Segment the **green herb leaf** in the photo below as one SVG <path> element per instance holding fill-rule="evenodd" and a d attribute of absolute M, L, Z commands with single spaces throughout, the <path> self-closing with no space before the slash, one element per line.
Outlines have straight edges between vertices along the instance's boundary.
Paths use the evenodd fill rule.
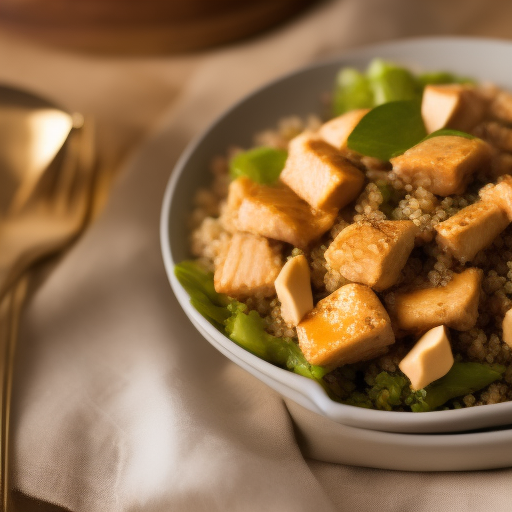
<path fill-rule="evenodd" d="M 279 178 L 280 174 L 284 167 L 287 156 L 287 151 L 277 148 L 262 146 L 236 155 L 230 162 L 230 173 L 232 180 L 242 176 L 247 177 L 253 181 L 262 184 L 274 184 Z"/>
<path fill-rule="evenodd" d="M 386 160 L 404 152 L 422 140 L 427 135 L 421 114 L 421 107 L 419 101 L 395 101 L 378 106 L 365 115 L 349 136 L 347 144 L 349 148 L 364 155 Z"/>
<path fill-rule="evenodd" d="M 476 137 L 468 133 L 456 130 L 450 129 L 439 129 L 426 136 L 423 140 L 426 140 L 434 137 L 443 136 L 457 136 L 462 137 L 468 139 L 473 139 Z"/>
<path fill-rule="evenodd" d="M 338 116 L 344 113 L 356 109 L 371 108 L 375 107 L 373 93 L 368 78 L 357 70 L 352 68 L 344 68 L 337 74 L 336 85 L 334 94 L 333 107 L 334 115 Z"/>

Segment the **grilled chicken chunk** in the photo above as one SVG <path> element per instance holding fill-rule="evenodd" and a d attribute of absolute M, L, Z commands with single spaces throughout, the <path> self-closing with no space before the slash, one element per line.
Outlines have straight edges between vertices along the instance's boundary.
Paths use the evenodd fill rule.
<path fill-rule="evenodd" d="M 467 132 L 471 131 L 483 118 L 486 110 L 486 102 L 484 98 L 477 93 L 474 87 L 458 84 L 447 84 L 443 85 L 427 85 L 424 90 L 422 101 L 422 116 L 428 133 L 431 133 L 442 128 L 449 128 Z"/>
<path fill-rule="evenodd" d="M 247 233 L 235 233 L 231 239 L 219 264 L 215 270 L 214 277 L 215 291 L 240 299 L 255 296 L 265 297 L 275 295 L 274 281 L 278 276 L 283 264 L 280 252 L 276 247 L 272 247 L 266 238 Z"/>
<path fill-rule="evenodd" d="M 338 149 L 345 149 L 347 146 L 347 141 L 349 136 L 360 121 L 369 111 L 369 109 L 357 109 L 348 112 L 329 121 L 323 124 L 317 134 L 327 143 Z"/>
<path fill-rule="evenodd" d="M 281 184 L 277 186 L 259 185 L 246 178 L 239 178 L 231 183 L 228 199 L 228 214 L 237 230 L 244 231 L 289 243 L 297 247 L 306 247 L 309 243 L 318 238 L 333 226 L 338 211 L 334 209 L 327 211 L 315 210 L 286 186 Z"/>
<path fill-rule="evenodd" d="M 387 296 L 386 303 L 395 328 L 400 333 L 422 333 L 434 327 L 442 324 L 459 331 L 466 331 L 474 327 L 478 316 L 478 307 L 482 277 L 482 270 L 475 268 L 470 268 L 459 274 L 455 274 L 450 282 L 443 287 L 431 287 L 402 292 L 398 291 Z"/>
<path fill-rule="evenodd" d="M 318 302 L 314 309 L 310 311 L 298 325 L 297 330 L 300 347 L 306 358 L 311 364 L 329 366 L 338 366 L 370 359 L 385 352 L 388 346 L 394 343 L 395 339 L 388 314 L 376 295 L 369 287 L 359 284 L 349 284 L 342 287 L 327 297 Z"/>
<path fill-rule="evenodd" d="M 491 245 L 493 241 L 509 224 L 506 212 L 496 203 L 489 201 L 479 201 L 464 208 L 448 219 L 434 227 L 437 232 L 436 241 L 438 245 L 451 254 L 462 263 L 471 261 L 479 251 Z"/>
<path fill-rule="evenodd" d="M 323 140 L 308 134 L 296 136 L 289 144 L 289 154 L 285 166 L 279 178 L 299 196 L 316 209 L 340 209 L 356 199 L 363 187 L 365 178 L 363 173 L 347 159 L 335 148 Z"/>
<path fill-rule="evenodd" d="M 338 235 L 325 252 L 325 258 L 332 269 L 339 271 L 342 276 L 351 281 L 365 284 L 376 290 L 381 291 L 395 284 L 414 246 L 414 240 L 418 230 L 412 221 L 384 221 L 371 223 L 355 223 L 348 226 Z"/>
<path fill-rule="evenodd" d="M 401 155 L 391 159 L 394 172 L 406 182 L 418 186 L 422 186 L 434 194 L 444 196 L 464 193 L 467 185 L 471 180 L 473 173 L 479 169 L 487 167 L 490 163 L 491 153 L 487 144 L 478 138 L 470 139 L 457 136 L 437 136 L 421 142 Z"/>
<path fill-rule="evenodd" d="M 504 175 L 501 181 L 494 186 L 486 187 L 480 190 L 479 194 L 482 200 L 499 206 L 506 214 L 510 222 L 512 222 L 512 176 L 508 175 Z"/>

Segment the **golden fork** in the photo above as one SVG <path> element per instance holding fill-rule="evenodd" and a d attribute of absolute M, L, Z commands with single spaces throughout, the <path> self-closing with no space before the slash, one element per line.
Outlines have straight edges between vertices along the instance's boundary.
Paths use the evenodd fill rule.
<path fill-rule="evenodd" d="M 65 152 L 59 165 L 48 169 L 33 192 L 32 196 L 19 211 L 0 224 L 0 355 L 1 359 L 0 386 L 1 407 L 0 414 L 0 500 L 2 512 L 9 510 L 9 421 L 14 358 L 19 320 L 25 300 L 33 266 L 42 259 L 63 249 L 78 235 L 86 224 L 90 214 L 96 174 L 92 132 L 88 122 L 72 129 L 64 148 Z"/>

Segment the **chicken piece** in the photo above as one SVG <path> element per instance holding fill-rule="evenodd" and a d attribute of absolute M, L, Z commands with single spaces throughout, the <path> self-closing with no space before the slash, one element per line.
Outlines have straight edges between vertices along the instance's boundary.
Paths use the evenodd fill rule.
<path fill-rule="evenodd" d="M 512 349 L 512 309 L 509 309 L 505 314 L 502 325 L 503 337 L 503 341 Z"/>
<path fill-rule="evenodd" d="M 493 100 L 490 105 L 490 114 L 495 118 L 505 123 L 512 124 L 512 94 L 508 92 L 504 91 L 500 91 Z"/>
<path fill-rule="evenodd" d="M 405 264 L 414 246 L 415 236 L 419 230 L 412 221 L 384 221 L 371 223 L 353 223 L 341 231 L 325 252 L 325 257 L 331 269 L 338 271 L 342 276 L 351 281 L 365 284 L 378 291 L 388 288 L 396 283 Z"/>
<path fill-rule="evenodd" d="M 275 282 L 275 287 L 278 299 L 281 303 L 281 315 L 285 322 L 296 327 L 307 312 L 313 309 L 313 299 L 311 285 L 311 279 L 309 266 L 306 258 L 303 254 L 292 258 L 284 265 Z"/>
<path fill-rule="evenodd" d="M 451 281 L 442 287 L 431 287 L 389 294 L 386 298 L 386 303 L 395 328 L 398 333 L 422 333 L 434 327 L 442 324 L 459 331 L 466 331 L 474 327 L 478 316 L 478 308 L 482 275 L 482 270 L 475 268 L 469 268 L 461 273 L 454 275 Z"/>
<path fill-rule="evenodd" d="M 356 167 L 336 149 L 328 143 L 309 134 L 302 134 L 292 140 L 289 145 L 289 154 L 284 168 L 280 176 L 281 181 L 290 187 L 299 196 L 316 209 L 342 208 L 354 200 L 362 190 L 365 178 L 363 173 Z"/>
<path fill-rule="evenodd" d="M 441 248 L 452 255 L 462 263 L 471 261 L 479 251 L 491 245 L 493 241 L 510 223 L 505 212 L 499 205 L 489 201 L 479 201 L 464 208 L 448 219 L 434 227 L 437 232 L 436 241 Z"/>
<path fill-rule="evenodd" d="M 407 183 L 411 183 L 416 186 L 422 186 L 429 191 L 437 195 L 446 196 L 454 194 L 462 194 L 472 178 L 472 174 L 478 169 L 487 167 L 490 163 L 491 151 L 487 144 L 478 138 L 470 139 L 457 136 L 438 136 L 423 141 L 399 156 L 391 159 L 394 172 Z"/>
<path fill-rule="evenodd" d="M 444 85 L 427 85 L 424 90 L 421 109 L 424 122 L 428 133 L 444 128 L 448 128 L 468 132 L 478 124 L 484 118 L 486 107 L 486 100 L 472 87 L 459 84 L 446 84 Z"/>
<path fill-rule="evenodd" d="M 410 379 L 412 389 L 417 390 L 425 388 L 427 385 L 447 374 L 453 365 L 454 359 L 446 327 L 441 325 L 430 330 L 422 336 L 412 349 L 402 360 L 399 364 L 399 369 Z"/>
<path fill-rule="evenodd" d="M 348 112 L 327 122 L 321 126 L 318 135 L 327 143 L 338 149 L 343 149 L 347 147 L 347 140 L 349 136 L 360 121 L 369 111 L 369 109 L 357 109 Z"/>
<path fill-rule="evenodd" d="M 482 200 L 499 206 L 507 215 L 509 222 L 512 222 L 512 176 L 508 175 L 504 175 L 501 181 L 494 186 L 489 187 L 485 187 L 478 192 Z"/>
<path fill-rule="evenodd" d="M 268 297 L 275 294 L 274 282 L 279 274 L 283 264 L 280 252 L 276 247 L 272 247 L 266 238 L 246 233 L 235 233 L 231 239 L 219 264 L 215 269 L 214 278 L 215 291 L 240 299 L 252 296 Z"/>
<path fill-rule="evenodd" d="M 483 123 L 478 127 L 479 129 L 478 135 L 480 135 L 483 139 L 496 148 L 501 151 L 512 153 L 512 129 L 499 123 L 494 121 Z"/>
<path fill-rule="evenodd" d="M 369 287 L 358 284 L 349 284 L 340 288 L 330 295 L 318 302 L 314 309 L 307 314 L 297 327 L 297 331 L 300 347 L 306 358 L 312 364 L 333 367 L 370 359 L 385 352 L 387 347 L 394 343 L 395 339 L 388 314 L 376 295 Z"/>
<path fill-rule="evenodd" d="M 227 215 L 232 218 L 232 224 L 240 231 L 244 231 L 289 243 L 297 247 L 305 247 L 312 241 L 318 238 L 333 226 L 337 215 L 337 210 L 324 211 L 312 209 L 310 205 L 300 198 L 289 188 L 281 184 L 277 186 L 260 185 L 242 177 L 232 182 L 228 197 Z"/>

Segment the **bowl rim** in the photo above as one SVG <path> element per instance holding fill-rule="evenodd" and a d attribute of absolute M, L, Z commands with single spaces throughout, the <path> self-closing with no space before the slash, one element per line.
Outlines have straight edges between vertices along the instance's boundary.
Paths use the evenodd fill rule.
<path fill-rule="evenodd" d="M 485 405 L 484 412 L 480 406 L 454 410 L 432 411 L 422 414 L 414 414 L 410 412 L 388 411 L 361 408 L 333 401 L 317 382 L 271 364 L 247 351 L 221 333 L 190 305 L 189 296 L 174 275 L 175 262 L 172 256 L 170 234 L 170 208 L 188 161 L 217 126 L 245 103 L 254 99 L 263 92 L 286 80 L 338 63 L 342 67 L 344 60 L 358 58 L 368 61 L 370 55 L 385 51 L 399 50 L 405 45 L 418 45 L 422 47 L 441 45 L 473 45 L 493 47 L 497 45 L 512 51 L 512 41 L 489 38 L 447 36 L 433 37 L 417 37 L 382 43 L 367 45 L 344 51 L 335 56 L 308 64 L 276 78 L 255 89 L 234 103 L 191 140 L 175 164 L 165 190 L 160 217 L 160 238 L 163 261 L 171 287 L 180 305 L 194 325 L 207 340 L 237 364 L 270 385 L 268 380 L 275 380 L 279 385 L 281 393 L 311 410 L 342 424 L 359 428 L 395 433 L 435 433 L 465 431 L 464 424 L 468 422 L 472 431 L 475 424 L 484 423 L 475 428 L 512 424 L 512 402 Z M 496 422 L 490 422 L 488 418 L 496 418 Z M 241 365 L 240 360 L 247 364 Z"/>

